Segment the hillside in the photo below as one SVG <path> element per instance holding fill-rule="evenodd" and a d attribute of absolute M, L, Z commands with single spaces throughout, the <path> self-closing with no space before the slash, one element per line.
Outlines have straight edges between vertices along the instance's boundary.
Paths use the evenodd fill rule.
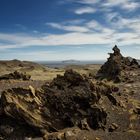
<path fill-rule="evenodd" d="M 9 72 L 17 70 L 23 72 L 25 71 L 28 72 L 35 70 L 45 70 L 47 69 L 43 66 L 37 63 L 28 61 L 22 61 L 18 60 L 14 59 L 16 60 L 12 60 L 6 61 L 7 60 L 0 61 L 0 71 L 3 71 L 4 73 L 7 72 L 11 71 Z"/>
<path fill-rule="evenodd" d="M 64 73 L 64 69 L 60 69 L 50 68 L 41 64 L 35 62 L 27 61 L 22 61 L 18 60 L 14 59 L 16 60 L 1 60 L 0 63 L 0 76 L 2 76 L 6 74 L 14 73 L 16 71 L 23 73 L 25 73 L 29 75 L 31 75 L 31 79 L 34 80 L 39 80 L 43 81 L 45 80 L 49 81 L 53 79 L 58 74 L 62 74 Z"/>

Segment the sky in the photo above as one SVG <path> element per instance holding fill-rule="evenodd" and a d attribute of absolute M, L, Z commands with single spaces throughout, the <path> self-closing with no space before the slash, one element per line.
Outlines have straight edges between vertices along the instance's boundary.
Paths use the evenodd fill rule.
<path fill-rule="evenodd" d="M 0 59 L 4 60 L 15 59 L 26 60 L 39 61 L 62 60 L 67 60 L 71 59 L 82 60 L 105 60 L 108 56 L 107 52 L 112 52 L 112 47 L 116 44 L 121 49 L 123 56 L 130 56 L 135 58 L 140 59 L 140 0 L 0 0 Z"/>

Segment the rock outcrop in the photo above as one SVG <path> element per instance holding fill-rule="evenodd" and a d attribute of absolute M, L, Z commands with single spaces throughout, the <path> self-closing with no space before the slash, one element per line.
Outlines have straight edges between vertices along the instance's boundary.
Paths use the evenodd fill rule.
<path fill-rule="evenodd" d="M 96 129 L 105 127 L 107 114 L 101 105 L 99 105 L 99 102 L 102 90 L 97 90 L 91 81 L 76 72 L 72 70 L 67 70 L 63 76 L 58 75 L 49 85 L 47 84 L 43 86 L 40 90 L 35 90 L 31 85 L 29 89 L 17 88 L 10 89 L 2 93 L 1 100 L 1 104 L 2 114 L 7 116 L 13 118 L 22 124 L 26 124 L 36 129 L 41 133 L 52 132 L 56 132 L 63 129 L 70 127 L 76 126 L 82 129 L 90 129 L 88 128 Z M 104 87 L 107 91 L 106 87 Z"/>
<path fill-rule="evenodd" d="M 132 59 L 130 62 L 129 58 L 125 57 L 124 58 L 120 52 L 119 48 L 115 45 L 115 47 L 113 49 L 114 53 L 109 53 L 110 57 L 109 57 L 107 62 L 103 65 L 102 66 L 100 70 L 98 72 L 96 77 L 99 79 L 103 79 L 112 80 L 116 82 L 124 81 L 128 77 L 127 72 L 128 72 L 134 69 L 138 69 L 139 67 L 139 65 L 137 61 L 135 60 L 137 59 Z"/>
<path fill-rule="evenodd" d="M 49 106 L 55 110 L 51 116 L 56 116 L 54 117 L 58 119 L 57 120 L 61 119 L 64 124 L 60 126 L 62 127 L 66 126 L 65 125 L 70 127 L 71 126 L 80 125 L 82 120 L 86 118 L 88 124 L 91 128 L 95 129 L 103 127 L 106 122 L 106 118 L 107 114 L 106 113 L 100 106 L 95 106 L 97 105 L 100 98 L 100 94 L 95 91 L 92 87 L 91 84 L 92 84 L 89 80 L 78 73 L 72 70 L 67 70 L 63 76 L 58 75 L 50 84 L 50 86 L 43 86 L 44 92 L 45 90 L 46 95 L 48 106 Z"/>
<path fill-rule="evenodd" d="M 0 76 L 0 80 L 30 80 L 31 76 L 25 73 L 21 73 L 17 71 L 14 72 L 9 74 L 7 74 Z"/>

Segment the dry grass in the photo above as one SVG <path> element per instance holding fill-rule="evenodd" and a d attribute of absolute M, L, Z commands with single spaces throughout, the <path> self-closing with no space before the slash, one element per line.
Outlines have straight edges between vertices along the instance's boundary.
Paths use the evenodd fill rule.
<path fill-rule="evenodd" d="M 69 66 L 68 66 L 64 68 L 54 69 L 56 68 L 50 68 L 46 67 L 45 69 L 39 68 L 38 67 L 33 69 L 24 68 L 20 69 L 19 67 L 15 67 L 11 69 L 6 69 L 4 68 L 1 72 L 0 70 L 0 75 L 2 75 L 10 73 L 16 70 L 22 72 L 26 72 L 26 73 L 31 75 L 31 79 L 34 80 L 50 81 L 58 75 L 63 75 L 66 69 L 72 69 L 76 71 L 81 74 L 89 75 L 90 74 L 95 75 L 98 70 L 99 70 L 100 66 L 101 65 L 85 65 L 81 66 L 77 65 L 71 65 Z"/>

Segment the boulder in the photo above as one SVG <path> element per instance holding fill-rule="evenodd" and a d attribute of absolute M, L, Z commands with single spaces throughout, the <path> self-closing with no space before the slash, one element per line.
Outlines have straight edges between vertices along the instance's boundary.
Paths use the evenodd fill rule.
<path fill-rule="evenodd" d="M 17 71 L 14 72 L 9 74 L 7 74 L 0 76 L 0 80 L 11 80 L 9 79 L 13 80 L 11 79 L 16 80 L 30 80 L 31 76 L 25 73 L 21 73 Z"/>

